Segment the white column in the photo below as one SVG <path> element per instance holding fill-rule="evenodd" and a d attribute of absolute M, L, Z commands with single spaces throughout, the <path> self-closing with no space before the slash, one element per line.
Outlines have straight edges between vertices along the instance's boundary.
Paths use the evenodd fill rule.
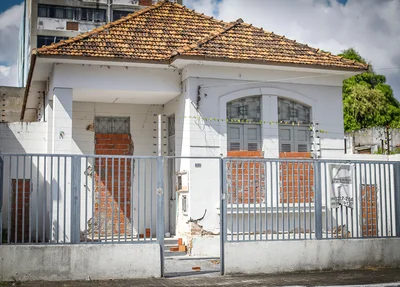
<path fill-rule="evenodd" d="M 71 238 L 71 186 L 72 182 L 71 173 L 71 157 L 55 157 L 53 160 L 53 166 L 52 189 L 52 212 L 51 216 L 52 226 L 52 240 L 62 242 L 70 242 Z M 72 154 L 72 106 L 73 90 L 65 88 L 54 88 L 53 93 L 53 102 L 52 117 L 51 146 L 51 154 Z"/>
<path fill-rule="evenodd" d="M 277 96 L 271 95 L 262 95 L 262 122 L 263 120 L 262 129 L 262 144 L 265 158 L 279 158 L 279 128 L 277 123 L 278 119 L 278 103 Z"/>
<path fill-rule="evenodd" d="M 58 153 L 67 154 L 71 153 L 72 149 L 72 104 L 73 90 L 65 88 L 54 88 L 53 105 L 52 146 L 52 153 Z"/>

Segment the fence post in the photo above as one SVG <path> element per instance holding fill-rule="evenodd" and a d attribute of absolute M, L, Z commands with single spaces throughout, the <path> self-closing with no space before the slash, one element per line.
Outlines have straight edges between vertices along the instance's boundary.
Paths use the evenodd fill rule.
<path fill-rule="evenodd" d="M 322 194 L 321 185 L 322 187 L 321 180 L 321 164 L 319 160 L 314 160 L 314 193 L 315 225 L 315 233 L 316 239 L 322 239 Z"/>
<path fill-rule="evenodd" d="M 4 164 L 3 159 L 0 152 L 0 245 L 2 245 L 3 235 L 2 231 L 3 229 L 2 217 L 3 201 L 3 182 L 4 178 L 3 169 Z"/>
<path fill-rule="evenodd" d="M 225 221 L 226 213 L 225 202 L 226 204 L 224 188 L 226 183 L 226 165 L 224 164 L 224 160 L 222 157 L 219 159 L 220 169 L 220 271 L 221 275 L 224 275 L 225 271 L 225 249 L 224 251 L 225 243 L 227 238 L 226 233 L 226 228 Z"/>
<path fill-rule="evenodd" d="M 72 160 L 71 165 L 71 177 L 72 181 L 71 196 L 71 243 L 80 243 L 80 207 L 81 185 L 81 156 L 74 155 L 71 159 Z"/>
<path fill-rule="evenodd" d="M 395 213 L 395 223 L 396 237 L 400 237 L 400 162 L 396 162 L 394 165 L 394 193 Z"/>
<path fill-rule="evenodd" d="M 156 191 L 157 197 L 157 223 L 156 221 L 157 226 L 156 230 L 157 234 L 157 240 L 159 244 L 160 248 L 161 275 L 163 278 L 164 274 L 164 159 L 162 156 L 158 156 L 157 161 L 157 187 Z"/>

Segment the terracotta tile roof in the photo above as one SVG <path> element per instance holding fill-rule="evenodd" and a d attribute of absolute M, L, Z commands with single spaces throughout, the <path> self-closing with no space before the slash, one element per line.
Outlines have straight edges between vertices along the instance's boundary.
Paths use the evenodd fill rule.
<path fill-rule="evenodd" d="M 166 1 L 129 15 L 92 31 L 64 41 L 37 49 L 36 54 L 43 55 L 93 57 L 111 58 L 128 60 L 161 61 L 169 62 L 176 57 L 192 57 L 213 60 L 227 60 L 235 62 L 242 61 L 310 65 L 336 68 L 367 69 L 365 65 L 333 55 L 318 50 L 252 26 L 244 23 L 241 19 L 231 23 L 220 21 L 196 12 L 181 5 Z"/>

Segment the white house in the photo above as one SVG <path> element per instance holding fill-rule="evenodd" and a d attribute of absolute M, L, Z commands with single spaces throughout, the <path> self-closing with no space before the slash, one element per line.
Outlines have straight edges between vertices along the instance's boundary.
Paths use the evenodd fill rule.
<path fill-rule="evenodd" d="M 165 232 L 196 235 L 199 230 L 190 220 L 202 218 L 200 234 L 219 234 L 219 166 L 217 156 L 278 158 L 282 157 L 309 158 L 313 155 L 324 158 L 344 155 L 344 137 L 342 103 L 342 80 L 366 70 L 367 66 L 308 46 L 245 23 L 241 19 L 227 23 L 196 12 L 181 5 L 166 1 L 137 12 L 89 32 L 33 51 L 27 85 L 21 113 L 21 121 L 32 124 L 10 124 L 0 140 L 2 152 L 91 155 L 96 154 L 151 156 L 158 155 L 158 141 L 162 144 L 162 156 L 191 157 L 172 160 L 174 164 L 167 169 L 168 197 Z M 121 135 L 122 147 L 103 147 L 108 134 Z M 161 138 L 158 132 L 158 114 L 163 120 Z M 148 177 L 149 188 L 153 179 Z M 178 173 L 180 183 L 175 184 Z M 179 206 L 175 203 L 179 193 Z"/>

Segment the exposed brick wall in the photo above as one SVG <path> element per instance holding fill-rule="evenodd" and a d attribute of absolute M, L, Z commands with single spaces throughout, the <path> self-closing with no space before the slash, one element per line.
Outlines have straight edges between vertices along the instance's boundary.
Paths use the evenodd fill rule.
<path fill-rule="evenodd" d="M 30 194 L 30 187 L 31 187 L 29 179 L 18 179 L 18 185 L 16 179 L 12 179 L 12 188 L 11 211 L 11 235 L 10 233 L 11 242 L 22 242 L 23 238 L 25 242 L 29 237 L 29 216 Z M 15 238 L 16 225 L 17 223 L 17 238 Z M 18 186 L 18 193 L 17 190 L 17 184 Z"/>
<path fill-rule="evenodd" d="M 280 180 L 281 184 L 280 193 L 280 202 L 287 203 L 308 203 L 313 202 L 314 198 L 314 192 L 313 188 L 314 180 L 314 171 L 312 163 L 301 162 L 297 163 L 293 162 L 282 162 L 280 165 Z M 284 153 L 280 153 L 280 158 L 307 159 L 311 159 L 311 154 L 308 152 L 286 152 Z"/>
<path fill-rule="evenodd" d="M 152 0 L 139 0 L 139 5 L 144 6 L 151 6 L 152 4 Z"/>
<path fill-rule="evenodd" d="M 227 167 L 229 203 L 242 203 L 246 204 L 259 203 L 263 201 L 265 197 L 265 190 L 261 187 L 265 187 L 264 164 L 262 163 L 249 160 L 250 161 L 239 161 L 227 162 Z M 262 151 L 228 151 L 228 157 L 260 158 L 262 158 Z"/>
<path fill-rule="evenodd" d="M 377 215 L 377 208 L 376 201 L 377 203 L 376 193 L 376 189 L 377 191 L 376 185 L 362 185 L 361 196 L 362 217 L 363 233 L 364 237 L 378 236 Z"/>
<path fill-rule="evenodd" d="M 94 177 L 96 190 L 95 195 L 95 210 L 94 231 L 97 236 L 100 223 L 100 235 L 105 236 L 107 231 L 108 238 L 113 234 L 117 237 L 119 229 L 120 235 L 124 234 L 131 235 L 131 188 L 132 168 L 134 164 L 133 159 L 102 158 L 95 159 L 95 172 Z M 95 154 L 100 155 L 133 155 L 133 143 L 129 134 L 96 134 L 95 139 Z"/>

